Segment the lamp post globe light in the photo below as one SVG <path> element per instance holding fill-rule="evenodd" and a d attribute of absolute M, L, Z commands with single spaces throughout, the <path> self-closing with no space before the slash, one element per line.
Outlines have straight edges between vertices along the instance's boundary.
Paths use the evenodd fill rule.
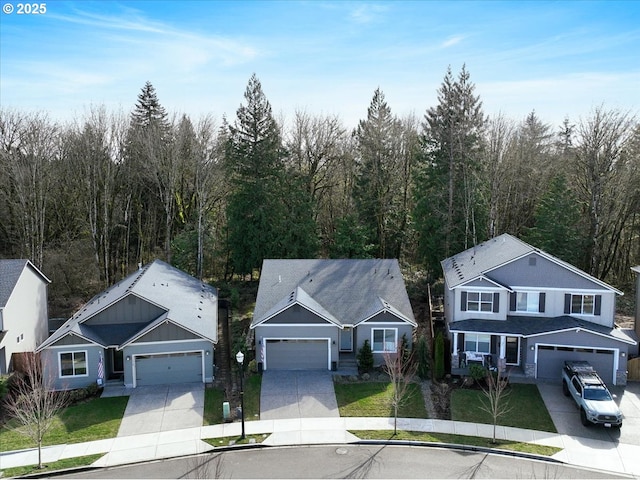
<path fill-rule="evenodd" d="M 241 423 L 242 427 L 241 434 L 241 439 L 245 439 L 245 423 L 244 400 L 244 390 L 243 386 L 244 368 L 243 361 L 244 363 L 244 355 L 241 350 L 236 355 L 236 359 L 240 367 L 240 386 L 241 408 Z"/>

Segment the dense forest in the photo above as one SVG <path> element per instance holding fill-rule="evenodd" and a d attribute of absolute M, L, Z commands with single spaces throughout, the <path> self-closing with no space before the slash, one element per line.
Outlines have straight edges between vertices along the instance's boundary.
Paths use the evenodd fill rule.
<path fill-rule="evenodd" d="M 0 109 L 0 258 L 30 258 L 50 279 L 51 315 L 68 315 L 81 302 L 151 260 L 159 257 L 198 277 L 222 281 L 234 278 L 255 279 L 264 258 L 339 258 L 394 257 L 408 269 L 423 271 L 431 281 L 441 276 L 440 260 L 506 231 L 629 292 L 631 266 L 640 264 L 640 123 L 631 113 L 597 106 L 587 118 L 566 119 L 561 126 L 547 125 L 533 111 L 522 120 L 488 115 L 465 67 L 456 75 L 449 68 L 438 91 L 437 105 L 425 108 L 423 116 L 395 116 L 381 89 L 375 91 L 365 117 L 352 132 L 336 116 L 298 112 L 286 124 L 277 121 L 259 79 L 253 74 L 233 121 L 167 113 L 150 81 L 143 86 L 129 115 L 92 106 L 83 117 L 64 124 L 51 121 L 46 114 Z"/>

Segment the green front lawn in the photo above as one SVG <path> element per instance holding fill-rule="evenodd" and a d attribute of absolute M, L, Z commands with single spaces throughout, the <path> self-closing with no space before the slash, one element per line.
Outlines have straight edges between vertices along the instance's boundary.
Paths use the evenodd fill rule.
<path fill-rule="evenodd" d="M 349 417 L 394 417 L 394 412 L 389 401 L 392 391 L 392 384 L 387 382 L 363 382 L 361 383 L 335 383 L 334 385 L 340 416 Z M 416 384 L 411 384 L 404 404 L 399 408 L 399 417 L 410 418 L 428 418 L 420 386 Z"/>
<path fill-rule="evenodd" d="M 557 431 L 540 395 L 537 386 L 533 384 L 510 384 L 508 399 L 511 410 L 497 420 L 499 425 L 521 428 L 552 432 Z M 489 424 L 494 424 L 491 416 L 480 408 L 482 400 L 487 400 L 482 391 L 473 389 L 455 389 L 451 395 L 451 420 Z"/>
<path fill-rule="evenodd" d="M 83 403 L 66 408 L 58 415 L 49 431 L 44 437 L 43 445 L 52 445 L 70 443 L 76 443 L 116 437 L 129 397 L 112 397 L 110 398 L 95 398 Z M 36 447 L 29 437 L 23 435 L 4 424 L 0 429 L 0 443 L 3 451 L 15 450 Z"/>

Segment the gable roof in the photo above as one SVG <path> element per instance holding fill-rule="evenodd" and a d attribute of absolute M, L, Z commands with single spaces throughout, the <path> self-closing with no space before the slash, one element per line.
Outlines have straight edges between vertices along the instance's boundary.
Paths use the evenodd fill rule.
<path fill-rule="evenodd" d="M 39 350 L 54 343 L 64 336 L 73 332 L 103 346 L 122 345 L 133 337 L 137 337 L 139 332 L 147 330 L 150 326 L 164 320 L 170 320 L 190 331 L 213 342 L 217 342 L 217 289 L 162 261 L 155 260 L 94 297 L 69 319 L 40 346 Z M 159 307 L 163 312 L 160 316 L 150 322 L 121 324 L 110 326 L 85 324 L 89 319 L 130 295 L 133 295 Z M 210 314 L 205 316 L 206 312 L 213 313 L 213 322 Z"/>
<path fill-rule="evenodd" d="M 398 262 L 394 259 L 267 259 L 263 262 L 251 329 L 295 303 L 303 306 L 326 320 L 339 326 L 345 325 L 355 325 L 381 312 L 390 312 L 415 326 L 415 320 Z"/>
<path fill-rule="evenodd" d="M 635 272 L 640 274 L 640 266 L 635 266 L 637 267 L 631 267 L 631 270 Z"/>
<path fill-rule="evenodd" d="M 619 295 L 623 295 L 622 292 L 570 264 L 531 245 L 509 234 L 505 233 L 477 245 L 444 260 L 441 263 L 447 285 L 450 290 L 483 276 L 491 280 L 490 272 L 500 267 L 530 254 L 535 253 L 560 266 L 607 289 L 612 291 Z"/>
<path fill-rule="evenodd" d="M 26 259 L 0 259 L 0 308 L 4 308 L 10 297 L 21 275 L 25 268 L 28 268 L 41 277 L 44 282 L 48 284 L 52 282 L 30 261 Z"/>

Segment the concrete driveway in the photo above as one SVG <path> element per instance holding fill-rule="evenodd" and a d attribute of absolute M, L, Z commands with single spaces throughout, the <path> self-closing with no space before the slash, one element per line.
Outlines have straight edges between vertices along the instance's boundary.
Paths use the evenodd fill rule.
<path fill-rule="evenodd" d="M 563 396 L 561 383 L 541 383 L 537 385 L 549 413 L 559 433 L 573 436 L 634 445 L 640 445 L 640 383 L 634 382 L 628 384 L 626 388 L 618 387 L 611 387 L 611 393 L 616 396 L 616 400 L 624 416 L 622 429 L 608 428 L 597 426 L 582 426 L 575 402 L 569 397 Z"/>
<path fill-rule="evenodd" d="M 263 372 L 261 389 L 260 420 L 327 417 L 339 417 L 339 414 L 331 372 L 317 370 L 267 370 Z"/>
<path fill-rule="evenodd" d="M 128 436 L 136 434 L 161 432 L 202 426 L 203 422 L 204 400 L 204 383 L 188 383 L 184 384 L 149 386 L 145 386 L 126 390 L 130 397 L 118 432 L 118 437 Z"/>

